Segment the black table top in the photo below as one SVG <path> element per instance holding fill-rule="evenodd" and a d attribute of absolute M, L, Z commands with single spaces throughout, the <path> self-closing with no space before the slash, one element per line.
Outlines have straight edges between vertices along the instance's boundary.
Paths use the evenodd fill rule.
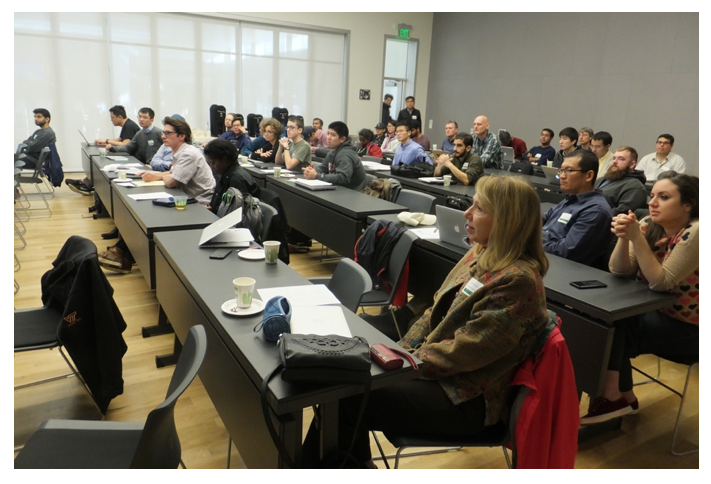
<path fill-rule="evenodd" d="M 258 389 L 263 379 L 273 371 L 280 362 L 276 345 L 265 341 L 261 333 L 254 333 L 253 329 L 262 318 L 264 314 L 242 317 L 228 316 L 221 311 L 221 304 L 234 298 L 233 279 L 244 276 L 256 279 L 256 290 L 261 288 L 304 285 L 311 284 L 308 280 L 286 265 L 279 261 L 274 265 L 268 265 L 261 261 L 242 260 L 235 252 L 223 260 L 211 260 L 208 255 L 213 251 L 198 248 L 199 230 L 178 232 L 162 232 L 155 235 L 156 244 L 225 344 Z M 363 389 L 350 385 L 341 385 L 329 387 L 305 387 L 284 382 L 281 378 L 274 378 L 270 383 L 270 403 L 277 413 L 293 412 L 315 404 L 338 399 L 360 393 Z M 395 343 L 350 311 L 343 308 L 344 314 L 353 335 L 363 336 L 370 344 L 383 343 L 399 348 Z M 391 384 L 396 380 L 415 378 L 416 374 L 407 363 L 402 369 L 386 372 L 375 364 L 371 366 L 372 384 L 373 389 Z"/>

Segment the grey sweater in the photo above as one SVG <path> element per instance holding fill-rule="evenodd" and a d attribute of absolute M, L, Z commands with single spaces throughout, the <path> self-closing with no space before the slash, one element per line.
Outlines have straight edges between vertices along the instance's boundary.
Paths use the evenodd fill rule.
<path fill-rule="evenodd" d="M 120 152 L 127 152 L 144 163 L 150 163 L 155 154 L 162 145 L 162 130 L 155 126 L 147 135 L 143 129 L 136 133 L 128 144 L 119 146 L 113 146 L 112 151 Z"/>
<path fill-rule="evenodd" d="M 56 142 L 56 137 L 55 133 L 51 127 L 47 127 L 46 129 L 37 129 L 28 139 L 23 142 L 27 147 L 25 150 L 26 156 L 33 158 L 36 162 L 39 158 L 41 150 L 46 147 L 51 143 Z"/>
<path fill-rule="evenodd" d="M 314 167 L 318 173 L 317 178 L 335 185 L 339 185 L 359 191 L 365 187 L 366 183 L 365 170 L 356 152 L 356 148 L 352 143 L 350 139 L 348 139 L 334 150 L 330 151 L 321 164 L 315 164 Z"/>
<path fill-rule="evenodd" d="M 643 171 L 634 171 L 627 174 L 622 178 L 614 181 L 609 181 L 605 178 L 598 179 L 595 184 L 595 188 L 599 188 L 602 194 L 612 209 L 613 217 L 621 213 L 627 214 L 629 210 L 633 211 L 647 206 L 647 192 L 644 184 L 646 179 Z"/>

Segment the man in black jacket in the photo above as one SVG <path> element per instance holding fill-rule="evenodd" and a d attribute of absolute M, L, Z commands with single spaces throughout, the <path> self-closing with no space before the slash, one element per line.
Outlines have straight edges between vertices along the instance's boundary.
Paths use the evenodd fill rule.
<path fill-rule="evenodd" d="M 647 207 L 647 192 L 645 186 L 646 178 L 643 171 L 635 171 L 638 154 L 633 147 L 623 146 L 618 148 L 612 157 L 610 165 L 605 176 L 597 180 L 595 188 L 601 190 L 604 197 L 612 209 L 613 216 Z"/>
<path fill-rule="evenodd" d="M 406 96 L 406 108 L 400 111 L 397 120 L 398 121 L 406 120 L 411 122 L 414 120 L 420 121 L 422 123 L 423 122 L 420 111 L 414 108 L 415 104 L 415 100 L 414 96 Z"/>

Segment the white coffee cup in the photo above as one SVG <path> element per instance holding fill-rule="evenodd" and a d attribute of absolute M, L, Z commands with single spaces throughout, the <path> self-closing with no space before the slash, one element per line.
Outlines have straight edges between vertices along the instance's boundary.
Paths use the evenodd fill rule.
<path fill-rule="evenodd" d="M 118 173 L 118 179 L 121 181 L 123 181 L 127 180 L 127 172 L 123 170 L 119 170 Z"/>
<path fill-rule="evenodd" d="M 281 171 L 282 167 L 280 166 L 275 166 L 273 172 L 275 177 L 280 177 L 281 175 Z"/>
<path fill-rule="evenodd" d="M 547 162 L 547 166 L 549 167 L 553 167 L 553 161 L 549 160 Z"/>
<path fill-rule="evenodd" d="M 104 147 L 99 147 L 99 153 L 100 157 L 105 157 L 107 152 L 107 149 Z"/>
<path fill-rule="evenodd" d="M 238 277 L 233 280 L 233 284 L 235 292 L 236 304 L 238 308 L 249 308 L 252 303 L 254 288 L 256 283 L 255 279 L 248 277 Z"/>
<path fill-rule="evenodd" d="M 437 149 L 437 144 L 433 144 L 431 148 L 432 148 L 432 151 L 436 151 Z"/>
<path fill-rule="evenodd" d="M 265 262 L 268 264 L 276 264 L 278 257 L 280 245 L 280 241 L 265 241 L 263 245 L 264 245 L 265 255 Z"/>
<path fill-rule="evenodd" d="M 444 186 L 450 186 L 452 177 L 452 175 L 444 175 L 443 178 L 444 182 Z"/>

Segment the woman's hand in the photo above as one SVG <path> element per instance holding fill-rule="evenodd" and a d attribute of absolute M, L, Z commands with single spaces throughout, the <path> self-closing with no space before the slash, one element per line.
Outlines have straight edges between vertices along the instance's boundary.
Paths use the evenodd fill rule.
<path fill-rule="evenodd" d="M 644 237 L 636 217 L 632 211 L 629 211 L 628 214 L 619 214 L 612 219 L 612 232 L 619 238 L 634 242 Z"/>

